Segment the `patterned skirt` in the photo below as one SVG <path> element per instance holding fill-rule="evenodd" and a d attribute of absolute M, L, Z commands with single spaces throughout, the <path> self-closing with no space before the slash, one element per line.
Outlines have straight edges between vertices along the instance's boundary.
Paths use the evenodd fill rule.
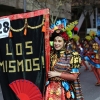
<path fill-rule="evenodd" d="M 46 89 L 45 100 L 84 100 L 83 97 L 80 84 L 78 80 L 80 79 L 78 79 L 74 82 L 63 82 L 63 86 L 61 81 L 50 81 L 49 85 L 47 85 Z"/>

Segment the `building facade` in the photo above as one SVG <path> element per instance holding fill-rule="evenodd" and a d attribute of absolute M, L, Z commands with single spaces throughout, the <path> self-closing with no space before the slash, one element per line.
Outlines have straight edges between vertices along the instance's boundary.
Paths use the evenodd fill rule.
<path fill-rule="evenodd" d="M 88 29 L 97 29 L 98 26 L 100 26 L 100 10 L 99 3 L 100 5 L 100 0 L 83 0 L 85 1 L 81 0 L 72 0 L 72 8 L 71 6 L 72 10 L 72 19 L 74 20 L 75 19 L 79 20 L 79 24 L 76 26 L 79 28 L 78 33 L 81 38 L 84 38 L 86 35 L 87 33 L 88 35 L 87 30 Z"/>
<path fill-rule="evenodd" d="M 67 2 L 62 2 L 65 0 L 0 0 L 0 16 L 8 15 L 13 14 L 19 13 L 23 13 L 25 10 L 26 8 L 26 11 L 32 11 L 41 9 L 48 8 L 50 9 L 50 15 L 57 16 L 61 18 L 64 18 L 71 19 L 71 0 L 70 0 Z"/>

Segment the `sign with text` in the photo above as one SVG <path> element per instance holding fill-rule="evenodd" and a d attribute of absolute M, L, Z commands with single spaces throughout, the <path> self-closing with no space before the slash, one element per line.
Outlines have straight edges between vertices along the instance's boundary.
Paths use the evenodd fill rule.
<path fill-rule="evenodd" d="M 2 18 L 4 19 L 0 19 L 0 38 L 4 38 L 8 37 L 10 28 L 10 22 L 9 18 Z"/>
<path fill-rule="evenodd" d="M 0 29 L 1 34 L 8 34 L 8 36 L 0 39 L 0 82 L 4 100 L 43 100 L 43 92 L 45 84 L 46 78 L 46 70 L 48 61 L 47 55 L 49 55 L 48 49 L 46 49 L 50 47 L 46 43 L 50 44 L 49 43 L 49 35 L 47 30 L 45 33 L 41 31 L 42 29 L 43 24 L 46 24 L 46 29 L 50 28 L 49 27 L 48 20 L 49 21 L 46 16 L 48 10 L 46 9 L 42 10 L 41 9 L 40 14 L 38 11 L 32 12 L 10 16 L 5 16 L 8 18 L 4 18 L 6 17 L 0 19 L 1 31 Z M 12 34 L 11 37 L 9 36 L 8 31 Z M 44 13 L 45 15 L 45 22 L 43 22 L 44 18 Z M 32 15 L 33 13 L 33 17 Z M 27 26 L 26 24 L 27 22 Z"/>

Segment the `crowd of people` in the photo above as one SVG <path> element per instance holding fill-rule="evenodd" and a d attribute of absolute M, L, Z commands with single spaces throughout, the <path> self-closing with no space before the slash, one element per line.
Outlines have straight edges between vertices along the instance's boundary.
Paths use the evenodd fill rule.
<path fill-rule="evenodd" d="M 88 64 L 89 65 L 91 66 L 91 72 L 92 70 L 97 80 L 96 84 L 94 85 L 99 86 L 100 86 L 100 44 L 99 46 L 100 41 L 98 36 L 94 36 L 93 38 L 89 40 L 85 39 L 84 40 L 82 44 L 81 44 L 84 51 L 83 50 L 82 59 L 82 66 L 86 67 L 85 68 L 85 70 L 89 70 Z"/>

